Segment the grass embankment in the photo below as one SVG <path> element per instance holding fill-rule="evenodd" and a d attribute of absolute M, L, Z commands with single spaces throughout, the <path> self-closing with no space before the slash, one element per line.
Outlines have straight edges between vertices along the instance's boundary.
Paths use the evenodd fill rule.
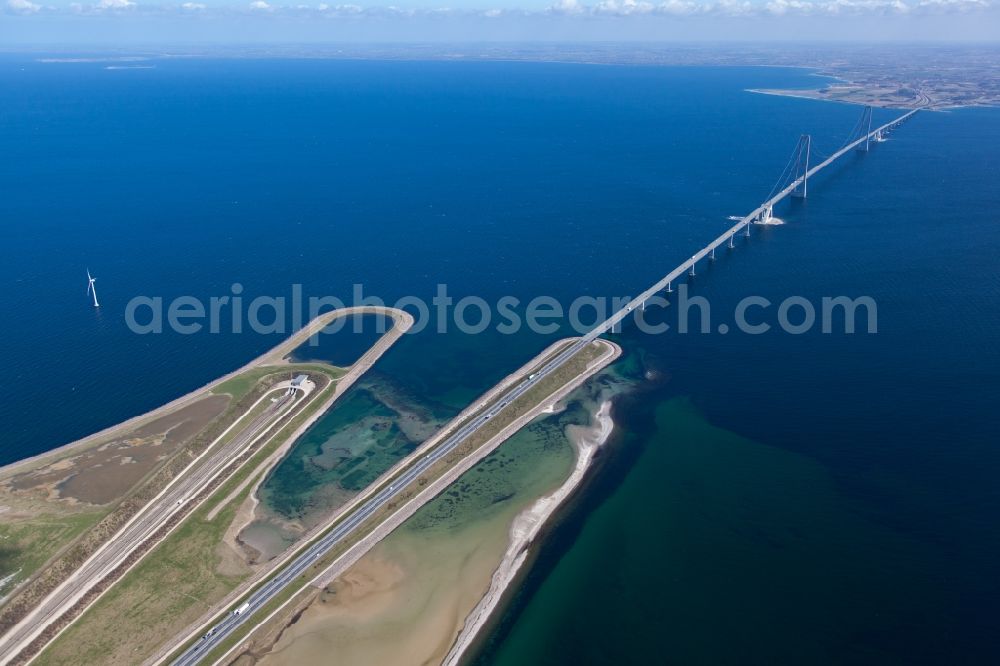
<path fill-rule="evenodd" d="M 40 569 L 59 551 L 100 520 L 108 512 L 105 510 L 60 513 L 48 513 L 39 515 L 27 520 L 0 524 L 0 561 L 4 573 L 11 578 L 5 586 L 0 580 L 0 598 L 14 585 L 14 577 L 27 578 Z"/>
<path fill-rule="evenodd" d="M 234 400 L 238 400 L 251 390 L 260 379 L 269 375 L 277 375 L 279 379 L 283 379 L 306 372 L 320 372 L 335 380 L 347 371 L 334 366 L 317 363 L 303 363 L 301 364 L 289 364 L 285 366 L 267 366 L 251 369 L 215 386 L 210 392 L 217 394 L 227 394 L 232 396 Z"/>
<path fill-rule="evenodd" d="M 308 583 L 321 573 L 356 543 L 369 534 L 385 519 L 410 500 L 426 486 L 442 476 L 464 458 L 481 447 L 507 427 L 542 404 L 552 395 L 584 373 L 590 364 L 605 354 L 603 344 L 599 342 L 587 346 L 555 372 L 548 376 L 513 402 L 448 455 L 429 469 L 400 493 L 394 500 L 388 503 L 358 527 L 351 537 L 333 548 L 254 615 L 256 622 L 249 622 L 224 641 L 203 660 L 210 663 L 247 638 L 254 626 L 275 611 L 281 610 L 269 624 L 261 642 L 265 649 L 302 608 L 309 604 L 319 591 Z M 449 432 L 476 415 L 470 414 L 467 418 L 451 427 Z M 392 483 L 392 479 L 386 479 L 379 487 Z M 327 531 L 333 528 L 347 516 L 331 525 Z M 255 646 L 251 645 L 247 651 L 253 653 Z"/>
<path fill-rule="evenodd" d="M 227 552 L 222 539 L 235 518 L 239 507 L 251 492 L 254 484 L 248 484 L 209 520 L 208 516 L 248 478 L 266 473 L 260 466 L 335 391 L 335 380 L 344 373 L 330 366 L 292 365 L 281 370 L 277 379 L 286 379 L 288 370 L 316 373 L 317 368 L 329 380 L 309 398 L 309 403 L 282 426 L 277 435 L 244 457 L 226 479 L 210 491 L 205 501 L 187 517 L 179 527 L 153 548 L 141 562 L 118 581 L 71 626 L 40 654 L 35 664 L 99 663 L 104 664 L 135 664 L 152 654 L 164 640 L 182 631 L 254 573 L 236 553 Z M 246 394 L 248 403 L 262 392 L 256 387 Z M 272 375 L 256 373 L 259 381 Z"/>

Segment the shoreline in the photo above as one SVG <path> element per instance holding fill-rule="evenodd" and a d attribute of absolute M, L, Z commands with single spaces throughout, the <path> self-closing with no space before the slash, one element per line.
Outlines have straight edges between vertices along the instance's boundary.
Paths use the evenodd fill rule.
<path fill-rule="evenodd" d="M 819 90 L 814 88 L 805 88 L 800 90 L 764 89 L 756 89 L 746 88 L 746 92 L 757 94 L 824 102 L 845 104 L 857 106 L 871 106 L 875 108 L 894 110 L 908 110 L 941 111 L 964 108 L 994 108 L 987 105 L 976 104 L 970 105 L 951 104 L 946 106 L 925 106 L 913 104 L 888 104 L 864 100 L 841 99 L 823 96 L 819 94 Z"/>
<path fill-rule="evenodd" d="M 585 428 L 577 428 L 568 433 L 576 450 L 576 459 L 571 473 L 561 486 L 551 493 L 538 499 L 527 509 L 516 516 L 510 528 L 510 541 L 500 564 L 494 572 L 488 591 L 468 615 L 463 628 L 443 662 L 443 666 L 458 666 L 482 634 L 498 611 L 504 598 L 513 586 L 528 560 L 530 548 L 558 510 L 582 483 L 598 451 L 606 444 L 614 429 L 614 422 L 611 416 L 612 399 L 605 397 L 594 414 L 594 424 Z"/>
<path fill-rule="evenodd" d="M 40 453 L 0 466 L 0 478 L 19 472 L 21 468 L 44 462 L 50 457 L 57 458 L 75 450 L 98 444 L 104 440 L 125 434 L 145 422 L 162 416 L 202 397 L 221 384 L 245 372 L 261 366 L 284 364 L 284 357 L 336 319 L 356 314 L 381 314 L 391 317 L 397 326 L 406 322 L 404 333 L 415 322 L 410 314 L 404 311 L 382 306 L 354 306 L 330 311 L 319 315 L 276 345 L 245 364 L 149 411 L 144 412 L 80 438 Z"/>
<path fill-rule="evenodd" d="M 308 588 L 315 590 L 323 588 L 342 575 L 376 545 L 409 518 L 422 506 L 441 493 L 454 481 L 531 421 L 617 359 L 622 353 L 621 348 L 611 340 L 599 339 L 594 341 L 605 348 L 605 354 L 590 362 L 582 372 L 539 402 L 536 406 L 520 416 L 464 458 L 440 477 L 426 486 L 366 535 L 349 547 L 328 565 L 313 576 L 299 592 L 291 596 L 269 614 L 253 625 L 247 635 L 216 660 L 223 663 L 238 649 L 253 651 L 268 651 L 273 648 L 275 639 L 267 637 L 276 627 L 266 628 L 275 622 L 288 606 L 294 604 L 297 612 L 301 612 L 303 602 L 299 595 Z M 552 344 L 523 366 L 474 402 L 448 425 L 441 429 L 435 439 L 446 433 L 454 423 L 461 421 L 465 414 L 482 409 L 503 386 L 524 375 L 527 370 L 535 366 L 560 346 L 567 344 L 570 339 L 563 339 Z M 353 504 L 342 508 L 332 517 L 333 522 L 366 497 L 366 492 L 353 499 Z M 311 538 L 328 529 L 328 525 L 320 524 L 306 537 Z M 260 631 L 262 646 L 253 647 L 253 635 Z M 403 460 L 379 479 L 389 478 L 396 469 L 405 465 Z M 234 592 L 230 597 L 230 604 L 242 595 Z M 144 663 L 150 666 L 163 660 L 150 659 Z M 381 485 L 377 481 L 368 488 L 369 493 Z M 309 543 L 307 539 L 298 541 L 298 549 Z M 296 547 L 286 551 L 286 556 L 298 552 Z M 420 450 L 429 446 L 430 440 L 421 445 Z M 285 623 L 278 621 L 281 626 L 277 635 L 284 629 Z M 193 638 L 198 632 L 194 631 L 187 638 Z"/>

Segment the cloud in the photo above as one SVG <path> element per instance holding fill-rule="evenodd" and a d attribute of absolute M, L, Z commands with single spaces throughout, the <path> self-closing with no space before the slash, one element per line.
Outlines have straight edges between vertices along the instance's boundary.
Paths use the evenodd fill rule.
<path fill-rule="evenodd" d="M 893 15 L 939 13 L 964 13 L 995 8 L 998 0 L 768 0 L 764 2 L 752 2 L 748 0 L 662 0 L 658 2 L 647 0 L 599 0 L 593 4 L 586 5 L 577 0 L 561 0 L 548 8 L 547 13 L 568 16 L 643 16 L 647 15 L 682 16 L 715 16 L 728 18 L 754 16 L 805 16 L 870 15 Z"/>
<path fill-rule="evenodd" d="M 578 0 L 559 0 L 545 11 L 549 14 L 568 16 L 643 16 L 652 15 L 682 17 L 691 16 L 715 16 L 723 18 L 762 16 L 782 17 L 787 16 L 830 16 L 934 14 L 954 13 L 959 14 L 998 8 L 998 0 L 767 0 L 763 2 L 753 2 L 749 0 L 631 0 L 599 0 L 593 4 L 584 4 Z"/>
<path fill-rule="evenodd" d="M 988 9 L 995 4 L 989 0 L 923 0 L 916 5 L 917 9 L 935 13 L 945 13 L 949 12 L 962 13 L 966 13 L 984 9 Z"/>
<path fill-rule="evenodd" d="M 559 0 L 556 4 L 552 5 L 548 10 L 550 13 L 562 15 L 578 15 L 586 13 L 590 10 L 577 0 Z"/>
<path fill-rule="evenodd" d="M 130 0 L 101 0 L 93 7 L 98 11 L 106 11 L 127 10 L 135 7 L 137 3 Z"/>
<path fill-rule="evenodd" d="M 657 6 L 657 12 L 662 14 L 678 16 L 684 16 L 702 13 L 704 5 L 690 0 L 668 0 Z"/>
<path fill-rule="evenodd" d="M 141 6 L 134 0 L 90 0 L 90 4 L 75 2 L 60 7 L 44 6 L 32 0 L 5 0 L 7 14 L 31 15 L 44 10 L 46 14 L 73 13 L 86 16 L 91 15 L 141 12 L 149 15 L 182 14 L 197 14 L 222 17 L 248 13 L 277 20 L 281 16 L 289 17 L 311 15 L 330 18 L 349 17 L 376 19 L 392 18 L 461 16 L 484 19 L 503 17 L 539 18 L 556 17 L 581 20 L 591 17 L 617 17 L 639 21 L 646 17 L 681 19 L 689 17 L 741 18 L 832 17 L 959 15 L 1000 9 L 1000 0 L 555 0 L 553 5 L 541 10 L 516 9 L 519 0 L 509 0 L 511 7 L 483 9 L 452 9 L 432 4 L 444 0 L 425 0 L 428 4 L 422 7 L 401 7 L 390 5 L 329 4 L 324 1 L 314 5 L 300 4 L 303 0 L 292 0 L 285 4 L 278 4 L 277 0 L 251 0 L 245 5 L 215 5 L 197 0 L 144 0 Z"/>
<path fill-rule="evenodd" d="M 341 15 L 359 15 L 365 13 L 365 8 L 354 4 L 343 4 L 334 6 L 322 5 L 320 6 L 321 10 L 332 14 Z"/>
<path fill-rule="evenodd" d="M 637 14 L 649 14 L 655 11 L 656 7 L 653 3 L 642 0 L 602 0 L 592 8 L 595 14 L 601 14 L 623 16 L 627 16 Z"/>
<path fill-rule="evenodd" d="M 8 11 L 12 13 L 21 14 L 33 14 L 39 12 L 42 8 L 42 6 L 28 0 L 7 0 L 6 5 Z"/>

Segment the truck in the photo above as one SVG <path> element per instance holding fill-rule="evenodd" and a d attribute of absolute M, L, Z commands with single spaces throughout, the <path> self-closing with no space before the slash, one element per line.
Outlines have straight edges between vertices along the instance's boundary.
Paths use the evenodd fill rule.
<path fill-rule="evenodd" d="M 249 602 L 244 602 L 243 604 L 233 611 L 233 615 L 237 616 L 241 615 L 248 610 L 250 605 Z"/>

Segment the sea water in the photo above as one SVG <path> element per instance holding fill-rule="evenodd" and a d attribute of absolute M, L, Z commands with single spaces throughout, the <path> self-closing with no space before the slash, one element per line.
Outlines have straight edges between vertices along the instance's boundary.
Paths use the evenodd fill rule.
<path fill-rule="evenodd" d="M 220 332 L 137 334 L 126 325 L 126 306 L 135 297 L 289 296 L 293 290 L 350 301 L 354 283 L 391 304 L 404 295 L 430 299 L 444 283 L 454 297 L 612 296 L 638 293 L 758 204 L 772 187 L 800 133 L 812 133 L 816 151 L 831 153 L 860 115 L 857 107 L 753 94 L 747 88 L 808 86 L 818 80 L 805 71 L 758 68 L 686 68 L 519 63 L 347 62 L 316 60 L 155 60 L 150 70 L 108 70 L 100 63 L 43 63 L 31 55 L 0 58 L 4 265 L 0 298 L 9 368 L 0 396 L 4 463 L 44 451 L 162 404 L 248 361 L 287 335 Z M 689 289 L 712 302 L 712 332 L 650 336 L 628 325 L 618 338 L 639 368 L 636 393 L 615 406 L 622 437 L 585 493 L 546 544 L 528 581 L 480 658 L 483 663 L 620 663 L 985 662 L 997 653 L 998 573 L 998 369 L 997 189 L 990 176 L 1000 115 L 992 109 L 920 114 L 869 154 L 849 156 L 811 183 L 809 199 L 776 211 L 786 224 L 761 229 L 699 270 Z M 560 335 L 488 331 L 479 335 L 426 331 L 402 339 L 374 368 L 404 394 L 418 396 L 436 418 L 445 419 Z M 817 298 L 871 296 L 878 305 L 877 334 L 740 334 L 732 324 L 733 308 L 745 296 Z M 102 308 L 93 309 L 85 292 L 87 267 L 96 277 Z"/>

